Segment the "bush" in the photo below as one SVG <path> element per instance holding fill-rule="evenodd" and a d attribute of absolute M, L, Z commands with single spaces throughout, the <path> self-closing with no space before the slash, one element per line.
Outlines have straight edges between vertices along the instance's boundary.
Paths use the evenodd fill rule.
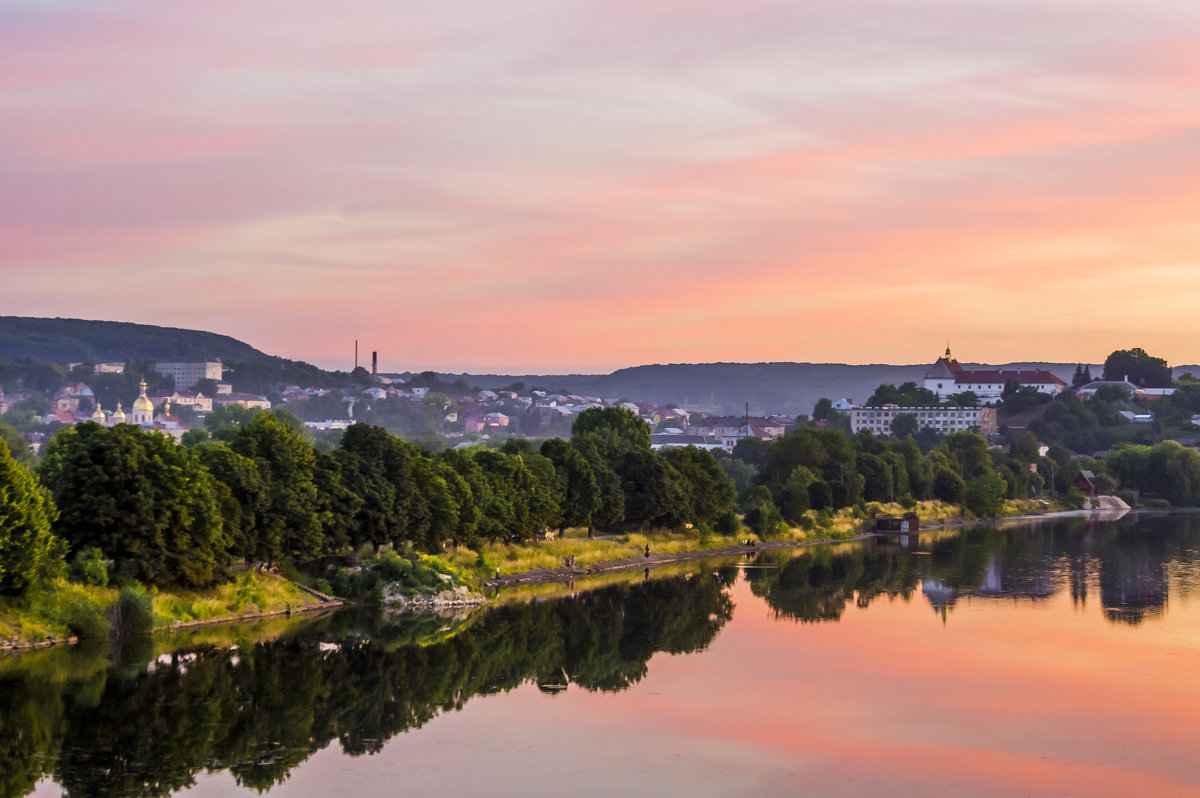
<path fill-rule="evenodd" d="M 716 524 L 716 531 L 723 535 L 737 535 L 741 533 L 742 527 L 742 523 L 741 519 L 735 510 L 731 509 L 717 519 Z"/>
<path fill-rule="evenodd" d="M 1142 500 L 1142 505 L 1146 508 L 1150 509 L 1165 510 L 1170 509 L 1171 505 L 1168 500 L 1160 498 L 1147 498 Z"/>
<path fill-rule="evenodd" d="M 231 609 L 236 612 L 241 612 L 249 605 L 254 605 L 261 610 L 267 604 L 256 578 L 252 572 L 246 572 L 239 580 L 236 588 L 234 602 Z"/>
<path fill-rule="evenodd" d="M 111 630 L 111 626 L 100 606 L 94 601 L 85 595 L 71 595 L 68 601 L 66 623 L 72 634 L 81 639 L 104 639 L 108 637 Z"/>
<path fill-rule="evenodd" d="M 100 549 L 96 547 L 87 547 L 80 550 L 72 560 L 69 570 L 69 577 L 72 581 L 82 584 L 103 587 L 108 586 L 108 565 Z"/>
<path fill-rule="evenodd" d="M 1087 499 L 1087 498 L 1079 489 L 1072 486 L 1067 491 L 1062 500 L 1064 504 L 1070 509 L 1082 509 Z"/>
<path fill-rule="evenodd" d="M 114 624 L 119 634 L 149 634 L 154 627 L 153 597 L 138 583 L 122 587 L 115 610 Z"/>
<path fill-rule="evenodd" d="M 911 494 L 905 493 L 898 499 L 898 503 L 906 510 L 912 510 L 917 506 L 918 502 Z"/>

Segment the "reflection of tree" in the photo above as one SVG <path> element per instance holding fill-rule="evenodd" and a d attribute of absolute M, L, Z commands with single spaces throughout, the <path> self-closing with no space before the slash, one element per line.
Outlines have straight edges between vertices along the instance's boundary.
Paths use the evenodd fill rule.
<path fill-rule="evenodd" d="M 754 563 L 761 566 L 776 564 L 777 568 L 764 567 L 747 570 L 747 578 L 755 595 L 764 597 L 777 614 L 808 622 L 840 619 L 846 604 L 856 593 L 858 605 L 864 607 L 879 594 L 910 596 L 917 582 L 916 558 L 896 547 L 880 546 L 869 541 L 861 545 L 845 546 L 821 546 L 795 555 L 777 552 L 764 553 Z"/>
<path fill-rule="evenodd" d="M 344 615 L 320 621 L 296 637 L 229 650 L 209 648 L 149 661 L 129 662 L 129 652 L 122 652 L 118 666 L 105 659 L 103 652 L 58 651 L 0 671 L 0 788 L 5 796 L 29 793 L 44 774 L 53 773 L 68 795 L 165 795 L 192 784 L 198 771 L 229 769 L 239 784 L 262 790 L 285 778 L 292 768 L 335 739 L 350 756 L 377 752 L 390 737 L 423 724 L 444 710 L 461 708 L 472 696 L 511 689 L 529 681 L 552 683 L 567 680 L 589 690 L 621 690 L 641 679 L 654 652 L 686 653 L 706 647 L 733 614 L 726 588 L 731 574 L 721 573 L 598 589 L 575 598 L 497 608 L 467 625 L 453 638 L 427 645 L 413 644 L 409 632 L 374 619 L 353 630 Z"/>
<path fill-rule="evenodd" d="M 1082 517 L 1025 524 L 1007 529 L 975 529 L 922 542 L 921 554 L 888 543 L 871 541 L 852 546 L 823 546 L 798 552 L 770 552 L 760 555 L 747 573 L 754 594 L 764 598 L 777 614 L 808 622 L 839 620 L 850 599 L 865 608 L 878 594 L 910 596 L 919 581 L 926 599 L 943 616 L 963 597 L 1046 599 L 1068 585 L 1076 604 L 1085 601 L 1090 584 L 1098 583 L 1105 616 L 1113 622 L 1136 623 L 1163 610 L 1168 596 L 1168 576 L 1171 562 L 1195 563 L 1200 534 L 1200 515 L 1174 515 L 1166 517 L 1129 517 L 1112 523 Z"/>

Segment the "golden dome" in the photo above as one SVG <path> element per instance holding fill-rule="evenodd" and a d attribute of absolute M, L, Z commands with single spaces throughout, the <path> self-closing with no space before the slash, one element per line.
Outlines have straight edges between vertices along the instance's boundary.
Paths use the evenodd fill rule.
<path fill-rule="evenodd" d="M 99 402 L 97 402 L 94 412 L 91 417 L 91 420 L 95 421 L 101 424 L 105 424 L 106 418 Z"/>
<path fill-rule="evenodd" d="M 144 380 L 140 384 L 141 392 L 138 398 L 134 402 L 132 406 L 132 412 L 137 413 L 140 411 L 153 413 L 154 408 L 152 402 L 147 398 L 146 391 L 147 386 Z"/>
<path fill-rule="evenodd" d="M 126 423 L 126 415 L 122 412 L 121 404 L 118 400 L 117 409 L 112 414 L 110 418 L 111 423 L 115 424 Z"/>

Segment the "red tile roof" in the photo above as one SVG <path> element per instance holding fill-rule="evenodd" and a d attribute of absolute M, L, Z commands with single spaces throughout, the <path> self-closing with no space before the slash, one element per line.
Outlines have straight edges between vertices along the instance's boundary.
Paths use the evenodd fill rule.
<path fill-rule="evenodd" d="M 963 371 L 955 374 L 955 384 L 1001 384 L 1012 381 L 1022 385 L 1041 384 L 1055 384 L 1066 385 L 1065 381 L 1048 371 L 1041 369 L 1034 370 L 979 370 Z"/>

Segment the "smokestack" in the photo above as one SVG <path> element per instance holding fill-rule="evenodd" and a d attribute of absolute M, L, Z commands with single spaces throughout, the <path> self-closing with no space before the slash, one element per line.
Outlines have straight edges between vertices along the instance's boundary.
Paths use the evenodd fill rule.
<path fill-rule="evenodd" d="M 358 341 L 356 338 L 355 343 L 355 349 L 354 368 L 357 369 L 359 364 L 358 361 Z"/>
<path fill-rule="evenodd" d="M 377 352 L 372 350 L 372 383 L 376 382 L 378 378 L 377 363 Z"/>

